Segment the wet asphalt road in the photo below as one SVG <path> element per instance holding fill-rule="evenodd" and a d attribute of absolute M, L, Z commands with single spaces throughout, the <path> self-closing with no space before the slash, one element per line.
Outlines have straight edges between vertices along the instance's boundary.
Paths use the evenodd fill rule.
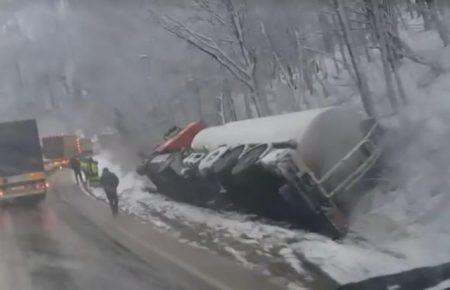
<path fill-rule="evenodd" d="M 205 285 L 194 277 L 182 274 L 172 266 L 164 266 L 154 260 L 142 259 L 110 236 L 84 215 L 80 213 L 79 209 L 69 205 L 60 195 L 71 196 L 82 194 L 77 187 L 69 182 L 61 182 L 58 187 L 63 192 L 50 191 L 46 201 L 37 206 L 29 206 L 18 204 L 0 205 L 0 290 L 59 290 L 74 289 L 95 290 L 174 289 L 279 289 L 258 278 L 260 285 L 254 283 L 244 284 L 237 276 L 213 263 L 211 267 L 227 276 L 230 281 L 237 280 L 239 287 L 202 287 Z M 433 286 L 446 279 L 450 279 L 450 263 L 432 267 L 416 269 L 400 273 L 370 279 L 356 283 L 345 285 L 338 289 L 374 289 L 397 289 L 418 290 Z M 85 197 L 78 206 L 85 207 L 93 200 Z M 193 256 L 186 260 L 191 261 L 202 258 Z M 109 213 L 107 205 L 103 204 L 104 209 Z M 327 287 L 319 289 L 333 289 L 336 287 Z"/>
<path fill-rule="evenodd" d="M 11 290 L 42 289 L 48 290 L 83 289 L 87 290 L 102 289 L 185 289 L 190 288 L 179 284 L 169 274 L 165 273 L 150 265 L 107 236 L 91 222 L 56 198 L 49 196 L 46 201 L 38 206 L 7 205 L 0 208 L 0 290 Z"/>

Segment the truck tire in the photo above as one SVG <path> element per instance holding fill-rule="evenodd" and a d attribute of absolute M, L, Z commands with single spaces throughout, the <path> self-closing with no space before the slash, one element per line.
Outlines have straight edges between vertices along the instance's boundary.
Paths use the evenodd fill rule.
<path fill-rule="evenodd" d="M 265 144 L 261 144 L 256 146 L 248 151 L 239 159 L 237 163 L 232 170 L 232 175 L 235 176 L 239 175 L 245 172 L 249 169 L 259 160 L 263 153 L 267 151 L 269 145 Z"/>
<path fill-rule="evenodd" d="M 224 154 L 228 151 L 229 151 L 229 147 L 227 146 L 221 146 L 217 148 L 208 153 L 200 162 L 198 166 L 199 171 L 202 176 L 206 176 L 210 175 L 211 172 L 212 174 L 212 169 L 211 169 L 216 161 Z"/>
<path fill-rule="evenodd" d="M 229 173 L 234 166 L 238 163 L 238 159 L 244 150 L 244 145 L 240 145 L 240 146 L 235 147 L 225 153 L 217 159 L 211 167 L 211 172 L 215 174 L 224 174 Z"/>
<path fill-rule="evenodd" d="M 143 176 L 147 175 L 148 167 L 146 162 L 141 164 L 136 167 L 136 173 L 141 176 Z"/>

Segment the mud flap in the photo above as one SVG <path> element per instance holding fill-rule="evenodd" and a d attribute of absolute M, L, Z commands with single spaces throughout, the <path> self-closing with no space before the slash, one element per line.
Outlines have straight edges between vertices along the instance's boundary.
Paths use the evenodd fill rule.
<path fill-rule="evenodd" d="M 47 192 L 28 196 L 19 197 L 14 200 L 14 202 L 20 203 L 24 205 L 27 205 L 32 206 L 37 205 L 42 202 L 46 199 L 46 193 Z"/>
<path fill-rule="evenodd" d="M 299 192 L 292 186 L 288 184 L 286 184 L 279 188 L 279 193 L 285 203 L 287 218 L 296 224 L 300 225 L 310 230 L 321 233 L 335 239 L 337 239 L 345 235 L 347 231 L 347 220 L 342 212 L 331 201 L 329 204 L 316 207 L 311 207 L 309 203 L 304 199 L 308 198 L 303 194 Z"/>
<path fill-rule="evenodd" d="M 348 221 L 346 217 L 342 211 L 333 203 L 324 207 L 322 205 L 320 211 L 322 216 L 323 222 L 322 229 L 326 235 L 331 237 L 334 239 L 338 239 L 346 235 L 348 228 Z"/>

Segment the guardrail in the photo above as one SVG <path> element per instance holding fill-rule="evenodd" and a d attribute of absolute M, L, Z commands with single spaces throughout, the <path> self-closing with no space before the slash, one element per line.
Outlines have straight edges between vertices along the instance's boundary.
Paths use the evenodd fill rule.
<path fill-rule="evenodd" d="M 371 139 L 375 132 L 378 127 L 376 122 L 359 143 L 338 162 L 325 174 L 319 180 L 311 171 L 311 176 L 316 184 L 317 184 L 323 195 L 328 198 L 332 197 L 344 189 L 348 190 L 363 177 L 366 172 L 373 166 L 381 154 L 381 149 L 374 144 Z M 369 150 L 370 156 L 360 165 L 351 173 L 339 184 L 329 193 L 324 187 L 324 183 L 332 177 L 345 163 L 347 161 L 354 157 L 356 153 L 360 153 L 362 148 Z"/>

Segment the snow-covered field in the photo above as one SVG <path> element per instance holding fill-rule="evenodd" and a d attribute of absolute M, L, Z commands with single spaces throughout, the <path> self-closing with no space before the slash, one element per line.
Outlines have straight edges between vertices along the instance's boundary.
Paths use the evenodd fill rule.
<path fill-rule="evenodd" d="M 340 283 L 359 281 L 370 277 L 398 272 L 416 267 L 436 265 L 450 260 L 450 189 L 450 127 L 450 97 L 450 73 L 445 73 L 436 78 L 430 77 L 429 68 L 405 61 L 402 71 L 411 103 L 397 125 L 406 136 L 397 135 L 396 145 L 399 149 L 389 161 L 391 171 L 384 178 L 389 179 L 390 186 L 381 186 L 366 195 L 352 218 L 351 231 L 345 239 L 337 241 L 315 234 L 292 229 L 246 215 L 229 212 L 218 212 L 172 201 L 158 194 L 149 194 L 143 190 L 147 181 L 132 173 L 123 172 L 115 163 L 114 156 L 106 151 L 96 156 L 101 168 L 106 166 L 120 177 L 120 208 L 125 212 L 135 215 L 176 236 L 180 241 L 208 249 L 233 258 L 248 267 L 255 268 L 267 274 L 286 278 L 292 282 L 291 286 L 302 285 L 315 279 L 309 270 L 312 265 L 318 267 L 332 279 Z M 422 54 L 441 63 L 446 71 L 450 71 L 450 49 L 442 49 L 437 35 L 432 32 L 416 32 L 403 36 Z M 92 194 L 105 201 L 104 193 L 99 189 L 94 189 Z"/>

